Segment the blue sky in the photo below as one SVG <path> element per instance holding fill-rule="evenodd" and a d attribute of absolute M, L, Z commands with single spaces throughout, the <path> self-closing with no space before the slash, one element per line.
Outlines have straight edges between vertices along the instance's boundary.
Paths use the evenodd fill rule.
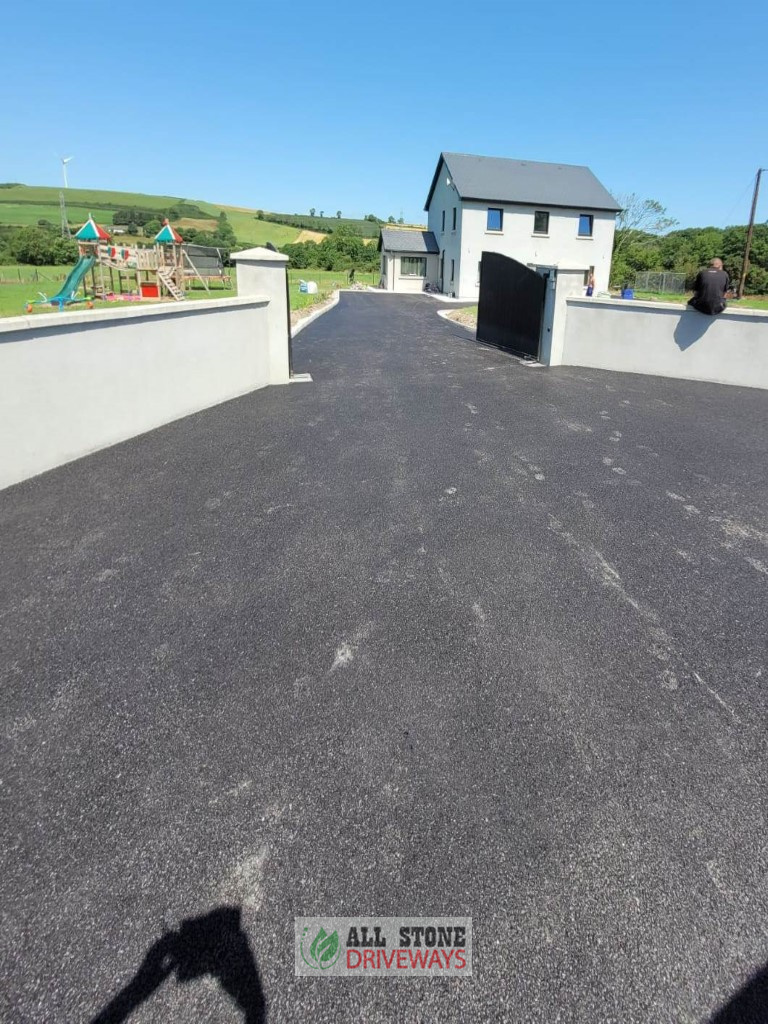
<path fill-rule="evenodd" d="M 0 133 L 0 179 L 52 185 L 61 180 L 55 153 L 72 154 L 71 186 L 154 192 L 286 212 L 325 211 L 423 219 L 422 206 L 441 149 L 588 165 L 614 194 L 632 192 L 661 201 L 682 226 L 746 222 L 755 169 L 768 165 L 768 94 L 765 47 L 768 36 L 768 5 L 751 0 L 736 6 L 710 2 L 630 4 L 539 2 L 415 2 L 319 4 L 242 0 L 222 6 L 194 1 L 144 5 L 38 1 L 33 6 L 7 5 L 0 26 L 4 65 Z M 768 181 L 758 217 L 768 218 Z"/>

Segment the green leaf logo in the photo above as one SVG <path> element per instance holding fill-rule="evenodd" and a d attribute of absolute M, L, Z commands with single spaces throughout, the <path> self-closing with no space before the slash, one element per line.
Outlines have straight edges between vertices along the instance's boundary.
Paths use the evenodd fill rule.
<path fill-rule="evenodd" d="M 305 929 L 301 944 L 301 954 L 304 961 L 310 968 L 324 970 L 333 966 L 340 955 L 338 931 L 334 931 L 329 936 L 321 926 L 308 951 L 309 960 L 304 952 L 304 946 L 307 929 Z"/>

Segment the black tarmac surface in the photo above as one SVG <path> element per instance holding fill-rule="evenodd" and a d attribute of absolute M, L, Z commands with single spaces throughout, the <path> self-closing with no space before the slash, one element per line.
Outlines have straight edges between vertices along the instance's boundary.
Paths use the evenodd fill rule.
<path fill-rule="evenodd" d="M 440 319 L 431 298 L 353 293 L 297 337 L 294 363 L 315 382 L 255 392 L 0 493 L 0 668 L 3 678 L 0 1020 L 9 1022 L 464 1021 L 719 1024 L 768 1020 L 768 519 L 768 395 L 762 391 L 571 368 L 539 369 L 478 344 L 464 329 Z M 319 980 L 293 977 L 293 917 L 311 914 L 472 916 L 475 977 L 465 981 Z"/>

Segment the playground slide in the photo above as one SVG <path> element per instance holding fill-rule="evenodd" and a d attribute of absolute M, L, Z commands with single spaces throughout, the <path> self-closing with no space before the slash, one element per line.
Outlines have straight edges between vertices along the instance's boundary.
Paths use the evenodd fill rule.
<path fill-rule="evenodd" d="M 75 301 L 75 294 L 83 279 L 95 262 L 94 256 L 90 255 L 81 256 L 81 257 L 66 279 L 63 285 L 58 293 L 45 301 L 51 303 L 58 303 L 60 307 L 68 303 Z"/>

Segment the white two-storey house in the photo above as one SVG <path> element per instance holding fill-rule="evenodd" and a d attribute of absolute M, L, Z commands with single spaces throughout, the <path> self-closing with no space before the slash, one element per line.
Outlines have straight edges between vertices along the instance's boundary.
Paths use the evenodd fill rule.
<path fill-rule="evenodd" d="M 426 204 L 429 247 L 437 253 L 437 287 L 445 294 L 468 300 L 478 299 L 480 262 L 484 251 L 500 253 L 530 266 L 555 268 L 562 283 L 569 282 L 569 292 L 587 285 L 591 277 L 596 291 L 608 289 L 616 214 L 621 207 L 587 167 L 442 152 L 433 177 Z"/>

